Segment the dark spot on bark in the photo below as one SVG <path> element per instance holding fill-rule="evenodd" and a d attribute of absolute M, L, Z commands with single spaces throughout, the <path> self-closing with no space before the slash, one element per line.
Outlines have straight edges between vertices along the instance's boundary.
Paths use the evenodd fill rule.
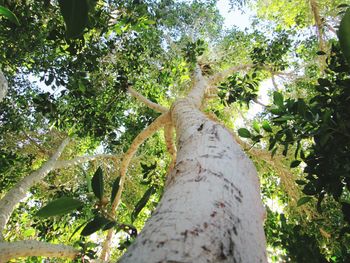
<path fill-rule="evenodd" d="M 229 255 L 232 256 L 234 255 L 234 249 L 235 245 L 232 238 L 230 238 L 229 243 Z"/>
<path fill-rule="evenodd" d="M 215 203 L 215 206 L 219 208 L 224 208 L 225 206 L 226 205 L 222 202 L 219 201 Z"/>
<path fill-rule="evenodd" d="M 219 259 L 222 260 L 226 260 L 227 258 L 227 257 L 224 252 L 224 245 L 222 241 L 220 244 Z"/>
<path fill-rule="evenodd" d="M 219 172 L 217 173 L 210 170 L 206 170 L 211 174 L 212 174 L 216 177 L 221 178 L 223 177 L 223 173 Z"/>
<path fill-rule="evenodd" d="M 227 191 L 229 188 L 229 186 L 225 184 L 224 187 Z M 233 191 L 230 192 L 233 193 Z"/>
<path fill-rule="evenodd" d="M 238 234 L 237 230 L 235 226 L 234 225 L 232 229 L 235 235 L 239 235 Z"/>
<path fill-rule="evenodd" d="M 186 231 L 180 233 L 180 235 L 183 235 L 184 237 L 184 242 L 187 238 L 188 232 L 188 230 L 184 230 Z"/>
<path fill-rule="evenodd" d="M 195 236 L 198 236 L 199 234 L 199 233 L 198 229 L 194 229 L 194 230 L 189 231 L 189 233 Z"/>
<path fill-rule="evenodd" d="M 205 229 L 208 227 L 208 223 L 206 222 L 205 221 L 203 225 Z"/>
<path fill-rule="evenodd" d="M 160 241 L 159 243 L 158 241 L 157 248 L 164 246 L 165 242 L 164 241 Z"/>
<path fill-rule="evenodd" d="M 210 250 L 205 246 L 201 246 L 202 249 L 208 252 L 210 252 Z"/>
<path fill-rule="evenodd" d="M 205 178 L 202 176 L 197 176 L 194 180 L 195 182 L 199 182 L 203 180 Z"/>
<path fill-rule="evenodd" d="M 216 211 L 213 211 L 211 215 L 209 216 L 214 217 L 215 217 L 217 213 Z"/>
<path fill-rule="evenodd" d="M 161 217 L 160 217 L 156 219 L 155 222 L 158 222 L 164 219 Z"/>
<path fill-rule="evenodd" d="M 201 131 L 203 128 L 204 124 L 201 124 L 197 130 L 197 131 Z"/>
<path fill-rule="evenodd" d="M 235 199 L 239 202 L 242 203 L 242 199 L 239 197 L 235 195 L 234 194 Z"/>
<path fill-rule="evenodd" d="M 210 157 L 216 159 L 221 159 L 222 157 L 222 155 L 218 154 L 220 155 L 214 155 L 204 154 L 206 155 L 202 155 L 198 157 L 206 158 Z"/>
<path fill-rule="evenodd" d="M 235 184 L 231 182 L 226 178 L 224 178 L 224 182 L 229 184 L 237 193 L 238 191 L 238 193 L 241 198 L 243 197 L 242 193 L 239 188 L 234 185 Z"/>

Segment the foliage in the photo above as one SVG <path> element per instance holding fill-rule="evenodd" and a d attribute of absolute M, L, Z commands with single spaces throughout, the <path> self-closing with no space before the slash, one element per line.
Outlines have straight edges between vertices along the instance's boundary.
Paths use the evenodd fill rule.
<path fill-rule="evenodd" d="M 230 76 L 218 85 L 218 97 L 207 99 L 202 108 L 215 119 L 230 127 L 237 126 L 232 120 L 240 114 L 252 118 L 247 113 L 259 99 L 263 82 L 282 73 L 294 76 L 269 92 L 270 104 L 253 120 L 248 120 L 246 128 L 236 129 L 239 135 L 254 145 L 248 147 L 260 173 L 263 199 L 268 207 L 265 228 L 269 247 L 276 252 L 270 259 L 291 262 L 347 262 L 349 258 L 350 191 L 349 140 L 350 135 L 348 38 L 347 29 L 349 10 L 345 14 L 339 29 L 339 43 L 334 39 L 325 39 L 330 49 L 318 53 L 318 38 L 304 31 L 313 21 L 310 8 L 305 1 L 267 1 L 257 1 L 259 19 L 247 32 L 234 28 L 223 32 L 222 27 L 223 20 L 213 1 L 71 1 L 0 1 L 0 67 L 7 77 L 10 87 L 8 95 L 0 104 L 0 198 L 22 178 L 39 168 L 52 154 L 62 139 L 68 135 L 75 137 L 63 154 L 62 160 L 97 153 L 112 153 L 117 157 L 112 160 L 97 160 L 70 168 L 52 171 L 42 182 L 31 188 L 26 201 L 20 204 L 11 217 L 5 232 L 5 240 L 34 239 L 70 244 L 80 248 L 84 258 L 95 258 L 104 232 L 111 229 L 118 233 L 118 248 L 113 251 L 116 259 L 133 241 L 156 206 L 163 192 L 169 159 L 161 132 L 156 134 L 141 146 L 131 163 L 116 218 L 112 218 L 108 212 L 119 189 L 121 180 L 119 173 L 122 156 L 129 148 L 134 138 L 160 115 L 127 96 L 126 89 L 131 86 L 153 102 L 167 106 L 187 92 L 193 67 L 199 59 L 207 77 L 233 65 L 248 64 L 247 68 Z M 325 27 L 340 22 L 338 15 L 340 1 L 318 0 Z M 254 148 L 272 154 L 262 164 L 263 155 L 253 155 Z M 247 1 L 230 1 L 233 7 L 241 8 Z M 271 200 L 279 205 L 274 210 L 270 206 Z M 322 59 L 326 60 L 325 67 L 317 64 Z M 288 171 L 288 179 L 281 171 L 281 167 Z M 27 262 L 40 262 L 40 258 L 32 259 Z M 270 19 L 267 27 L 262 19 Z"/>

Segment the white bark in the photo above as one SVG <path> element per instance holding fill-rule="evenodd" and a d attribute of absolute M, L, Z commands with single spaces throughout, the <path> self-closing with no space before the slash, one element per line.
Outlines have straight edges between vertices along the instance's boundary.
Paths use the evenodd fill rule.
<path fill-rule="evenodd" d="M 130 94 L 138 100 L 145 104 L 150 108 L 158 112 L 164 113 L 168 111 L 168 109 L 167 108 L 163 106 L 153 102 L 143 96 L 131 87 L 128 87 L 128 90 Z"/>
<path fill-rule="evenodd" d="M 5 76 L 4 76 L 2 71 L 0 69 L 0 103 L 3 100 L 7 93 L 8 88 L 8 84 L 6 79 Z"/>
<path fill-rule="evenodd" d="M 7 222 L 10 216 L 18 203 L 24 198 L 25 198 L 27 193 L 32 186 L 44 178 L 50 171 L 54 169 L 55 164 L 57 160 L 70 140 L 67 137 L 61 144 L 51 158 L 38 170 L 25 177 L 20 181 L 11 189 L 6 194 L 0 201 L 0 241 L 2 237 L 1 233 L 4 229 Z"/>
<path fill-rule="evenodd" d="M 151 263 L 192 263 L 217 262 L 250 263 L 267 262 L 265 238 L 263 228 L 263 221 L 266 214 L 261 202 L 259 181 L 254 166 L 235 141 L 229 131 L 219 124 L 210 120 L 198 109 L 208 88 L 208 84 L 198 66 L 195 73 L 195 85 L 186 99 L 177 100 L 171 108 L 172 121 L 176 129 L 177 141 L 177 158 L 175 167 L 169 176 L 164 194 L 155 212 L 145 226 L 136 240 L 124 255 L 119 262 L 136 263 L 146 262 Z"/>
<path fill-rule="evenodd" d="M 64 245 L 54 244 L 47 243 L 33 240 L 28 240 L 26 241 L 18 241 L 9 243 L 7 242 L 0 243 L 0 263 L 4 263 L 11 259 L 19 257 L 39 256 L 48 257 L 57 257 L 62 258 L 73 259 L 79 254 L 78 250 L 72 247 Z"/>

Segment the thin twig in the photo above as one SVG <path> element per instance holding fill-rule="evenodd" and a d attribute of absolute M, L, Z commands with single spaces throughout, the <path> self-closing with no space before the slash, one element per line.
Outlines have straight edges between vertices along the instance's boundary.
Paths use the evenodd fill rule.
<path fill-rule="evenodd" d="M 129 93 L 135 98 L 143 103 L 150 108 L 158 112 L 164 113 L 170 110 L 163 106 L 153 102 L 148 99 L 139 93 L 131 87 L 129 85 L 128 89 Z"/>
<path fill-rule="evenodd" d="M 71 160 L 67 160 L 57 161 L 53 169 L 55 170 L 56 169 L 68 168 L 68 167 L 72 166 L 86 162 L 96 160 L 96 159 L 109 158 L 113 159 L 118 158 L 114 155 L 108 154 L 97 154 L 97 155 L 77 157 Z"/>
<path fill-rule="evenodd" d="M 113 201 L 110 212 L 110 217 L 114 218 L 121 199 L 121 195 L 123 190 L 124 183 L 129 164 L 132 158 L 141 144 L 148 138 L 165 125 L 170 122 L 170 113 L 166 112 L 161 115 L 135 138 L 128 150 L 125 154 L 121 164 L 120 173 L 119 189 Z M 109 256 L 110 246 L 111 240 L 113 236 L 114 230 L 110 229 L 107 234 L 106 238 L 104 242 L 100 258 L 103 260 L 108 261 Z"/>
<path fill-rule="evenodd" d="M 246 70 L 255 66 L 252 64 L 244 64 L 246 65 L 242 65 L 234 66 L 228 69 L 216 74 L 210 78 L 209 79 L 208 81 L 211 86 L 212 86 L 223 80 L 231 75 L 237 71 Z"/>

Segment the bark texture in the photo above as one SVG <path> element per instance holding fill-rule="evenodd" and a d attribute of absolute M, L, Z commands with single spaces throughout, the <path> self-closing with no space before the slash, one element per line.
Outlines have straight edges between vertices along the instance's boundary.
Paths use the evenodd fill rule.
<path fill-rule="evenodd" d="M 161 263 L 165 262 L 182 263 L 220 262 L 249 263 L 267 262 L 265 251 L 265 238 L 263 230 L 263 220 L 265 212 L 261 203 L 258 178 L 253 164 L 240 148 L 229 132 L 219 124 L 210 120 L 198 110 L 198 99 L 193 102 L 190 98 L 178 100 L 172 107 L 172 120 L 176 128 L 178 153 L 175 167 L 170 175 L 163 197 L 155 212 L 147 223 L 135 242 L 121 259 L 120 262 L 131 262 L 135 263 L 146 262 L 150 263 L 154 262 Z"/>

